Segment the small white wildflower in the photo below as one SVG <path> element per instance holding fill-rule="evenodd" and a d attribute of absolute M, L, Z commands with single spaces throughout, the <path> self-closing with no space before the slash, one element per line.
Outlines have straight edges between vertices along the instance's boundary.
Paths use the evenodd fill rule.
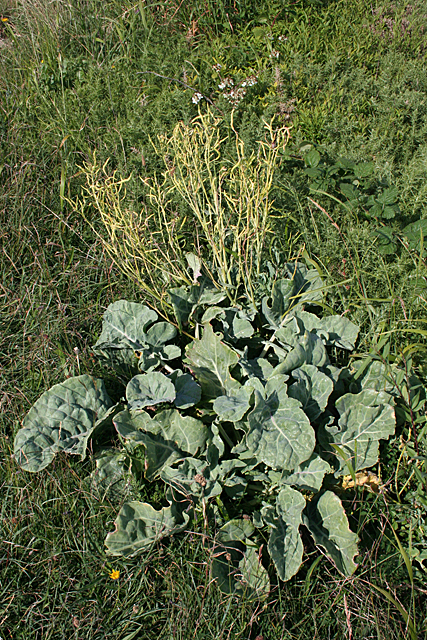
<path fill-rule="evenodd" d="M 234 81 L 230 78 L 229 77 L 222 80 L 222 81 L 218 86 L 219 89 L 222 90 L 228 87 L 233 87 L 234 85 Z"/>
<path fill-rule="evenodd" d="M 288 40 L 288 37 L 283 36 L 285 35 L 280 35 L 278 38 L 278 39 L 280 42 L 284 42 Z"/>
<path fill-rule="evenodd" d="M 192 101 L 194 104 L 198 104 L 198 103 L 203 97 L 203 95 L 198 92 L 195 92 L 192 97 Z"/>
<path fill-rule="evenodd" d="M 249 86 L 247 87 L 254 86 L 256 83 L 257 85 L 257 77 L 255 76 L 251 76 L 246 79 L 246 85 L 244 86 Z"/>
<path fill-rule="evenodd" d="M 215 71 L 219 73 L 222 67 L 222 65 L 218 63 L 218 64 L 213 65 L 212 68 Z"/>
<path fill-rule="evenodd" d="M 272 50 L 270 54 L 270 58 L 274 58 L 278 59 L 280 54 L 278 51 L 274 50 Z"/>
<path fill-rule="evenodd" d="M 241 88 L 236 88 L 232 89 L 229 93 L 224 93 L 223 96 L 228 102 L 234 106 L 237 106 L 241 100 L 245 97 L 246 93 L 246 90 L 240 87 Z"/>

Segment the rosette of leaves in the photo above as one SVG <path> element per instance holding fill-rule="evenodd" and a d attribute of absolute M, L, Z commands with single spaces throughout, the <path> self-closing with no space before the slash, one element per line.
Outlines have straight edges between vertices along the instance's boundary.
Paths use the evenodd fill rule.
<path fill-rule="evenodd" d="M 57 452 L 86 454 L 86 441 L 111 418 L 122 449 L 99 465 L 103 483 L 107 483 L 110 468 L 116 483 L 121 474 L 137 473 L 139 480 L 164 482 L 167 505 L 156 511 L 150 504 L 133 500 L 124 504 L 115 521 L 116 529 L 106 537 L 107 553 L 133 555 L 144 552 L 163 537 L 174 535 L 190 526 L 190 518 L 200 513 L 214 538 L 212 575 L 226 592 L 265 594 L 269 590 L 268 555 L 280 579 L 289 580 L 302 566 L 304 549 L 301 532 L 304 526 L 340 572 L 349 576 L 356 568 L 357 536 L 350 528 L 342 503 L 334 490 L 341 477 L 373 466 L 378 460 L 379 442 L 395 432 L 394 396 L 368 371 L 354 381 L 353 369 L 335 366 L 329 359 L 336 349 L 353 350 L 359 328 L 344 316 L 318 316 L 323 294 L 319 273 L 295 262 L 284 266 L 284 277 L 275 282 L 270 293 L 261 300 L 258 308 L 220 306 L 223 299 L 210 288 L 206 297 L 191 288 L 171 291 L 171 298 L 189 301 L 182 322 L 193 316 L 201 320 L 195 339 L 188 339 L 183 355 L 175 341 L 184 339 L 144 304 L 120 302 L 110 306 L 104 315 L 102 332 L 95 352 L 123 351 L 121 361 L 136 358 L 145 349 L 143 372 L 129 378 L 124 401 L 114 408 L 101 382 L 86 376 L 70 379 L 46 392 L 30 411 L 15 439 L 15 460 L 32 473 L 46 467 Z"/>

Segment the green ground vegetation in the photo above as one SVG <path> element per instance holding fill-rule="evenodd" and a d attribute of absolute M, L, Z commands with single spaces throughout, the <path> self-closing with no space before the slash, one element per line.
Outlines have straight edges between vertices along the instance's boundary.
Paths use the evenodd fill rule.
<path fill-rule="evenodd" d="M 425 411 L 410 376 L 425 380 L 427 185 L 427 10 L 422 0 L 300 0 L 293 2 L 138 0 L 0 0 L 0 314 L 0 636 L 5 640 L 133 638 L 282 640 L 313 638 L 423 638 L 426 634 L 427 507 Z M 272 263 L 300 257 L 319 267 L 329 288 L 328 305 L 360 325 L 359 355 L 380 359 L 387 367 L 398 361 L 405 372 L 396 382 L 402 397 L 396 435 L 382 447 L 380 464 L 374 470 L 386 490 L 374 493 L 364 484 L 344 490 L 343 499 L 352 529 L 360 539 L 357 573 L 346 579 L 306 539 L 306 559 L 299 573 L 286 584 L 274 580 L 267 601 L 224 595 L 210 576 L 215 532 L 204 525 L 153 546 L 150 552 L 136 558 L 112 558 L 105 554 L 104 540 L 124 499 L 141 498 L 160 508 L 164 501 L 161 484 L 129 485 L 126 495 L 104 497 L 84 481 L 96 463 L 62 456 L 37 476 L 21 471 L 12 458 L 13 439 L 31 405 L 47 388 L 71 376 L 86 373 L 103 377 L 114 400 L 123 396 L 124 387 L 95 361 L 90 348 L 100 335 L 102 312 L 115 300 L 147 301 L 140 274 L 125 274 L 107 246 L 111 239 L 92 198 L 79 207 L 91 168 L 104 166 L 104 179 L 126 179 L 125 210 L 139 212 L 147 205 L 147 189 L 174 158 L 167 140 L 180 122 L 186 124 L 209 108 L 217 119 L 228 159 L 236 161 L 236 145 L 228 134 L 233 126 L 249 155 L 265 137 L 265 121 L 289 129 L 289 141 L 278 159 L 272 183 L 272 212 L 263 259 Z M 182 222 L 177 246 L 190 247 L 193 235 L 189 204 L 172 191 L 169 205 Z"/>

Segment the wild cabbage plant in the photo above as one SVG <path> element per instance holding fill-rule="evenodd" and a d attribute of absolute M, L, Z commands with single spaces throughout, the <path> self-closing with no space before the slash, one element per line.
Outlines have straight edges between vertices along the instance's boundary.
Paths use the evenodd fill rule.
<path fill-rule="evenodd" d="M 356 570 L 357 536 L 351 529 L 336 489 L 342 477 L 372 467 L 378 461 L 380 439 L 387 439 L 395 430 L 394 398 L 375 362 L 364 368 L 357 361 L 351 366 L 338 367 L 331 354 L 354 350 L 359 328 L 343 315 L 318 316 L 323 298 L 323 283 L 316 270 L 309 270 L 301 263 L 290 263 L 258 305 L 227 306 L 228 297 L 200 275 L 193 285 L 169 290 L 177 326 L 159 317 L 155 311 L 143 304 L 121 300 L 110 305 L 103 316 L 102 331 L 93 352 L 122 375 L 129 374 L 124 401 L 114 406 L 101 380 L 85 375 L 70 378 L 46 391 L 30 410 L 15 438 L 15 459 L 22 468 L 33 473 L 45 468 L 59 451 L 86 457 L 88 442 L 96 434 L 113 426 L 121 449 L 112 448 L 97 459 L 93 481 L 107 486 L 135 474 L 147 481 L 162 480 L 168 505 L 158 510 L 146 502 L 131 501 L 124 504 L 105 542 L 108 553 L 115 556 L 144 554 L 155 542 L 191 527 L 191 519 L 201 513 L 205 523 L 217 525 L 211 574 L 228 593 L 249 590 L 259 595 L 269 590 L 269 579 L 262 550 L 266 548 L 279 577 L 285 581 L 295 575 L 303 562 L 302 526 L 344 575 Z"/>

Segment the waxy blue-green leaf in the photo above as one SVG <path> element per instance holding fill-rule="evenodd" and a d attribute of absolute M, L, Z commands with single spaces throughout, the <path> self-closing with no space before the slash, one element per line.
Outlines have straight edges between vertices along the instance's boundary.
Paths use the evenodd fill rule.
<path fill-rule="evenodd" d="M 90 474 L 91 490 L 98 494 L 100 501 L 104 500 L 106 496 L 113 499 L 117 499 L 123 496 L 130 481 L 129 462 L 128 456 L 124 452 L 111 451 L 96 460 L 96 469 Z"/>
<path fill-rule="evenodd" d="M 147 550 L 155 543 L 165 537 L 172 535 L 185 529 L 189 518 L 187 514 L 181 514 L 175 504 L 156 510 L 149 504 L 136 501 L 132 501 L 123 505 L 115 521 L 115 531 L 107 535 L 105 542 L 108 554 L 115 556 L 123 556 L 133 557 Z"/>
<path fill-rule="evenodd" d="M 293 348 L 297 347 L 305 333 L 305 329 L 303 323 L 297 316 L 293 315 L 286 319 L 286 320 L 274 333 L 274 341 L 271 342 L 271 345 L 274 349 L 277 345 L 277 342 L 281 344 L 284 348 L 286 353 L 290 351 Z"/>
<path fill-rule="evenodd" d="M 292 377 L 297 381 L 288 388 L 288 395 L 300 401 L 303 409 L 311 421 L 316 420 L 326 407 L 330 396 L 334 387 L 333 381 L 313 365 L 304 364 L 299 368 L 292 371 Z"/>
<path fill-rule="evenodd" d="M 276 509 L 273 517 L 270 509 L 262 509 L 261 514 L 271 529 L 268 545 L 268 549 L 279 576 L 284 582 L 296 574 L 302 564 L 303 546 L 298 527 L 302 524 L 301 515 L 306 503 L 302 494 L 289 487 L 285 486 L 279 493 L 276 500 Z"/>
<path fill-rule="evenodd" d="M 319 491 L 322 485 L 325 474 L 330 473 L 331 469 L 328 463 L 315 453 L 311 457 L 300 465 L 296 467 L 294 471 L 283 479 L 283 483 L 297 487 L 303 490 L 315 492 Z"/>
<path fill-rule="evenodd" d="M 244 556 L 246 539 L 245 530 L 247 529 L 251 536 L 254 530 L 250 522 L 237 519 L 233 519 L 220 528 L 217 534 L 217 540 L 215 544 L 211 569 L 211 573 L 212 577 L 217 583 L 222 592 L 230 594 L 236 592 L 239 586 L 236 578 L 237 566 Z"/>
<path fill-rule="evenodd" d="M 304 515 L 304 523 L 312 534 L 316 544 L 322 546 L 328 555 L 334 562 L 341 573 L 345 575 L 352 575 L 358 566 L 354 563 L 354 557 L 358 552 L 357 544 L 358 536 L 350 530 L 345 512 L 339 498 L 332 491 L 327 491 L 318 498 L 308 502 Z"/>
<path fill-rule="evenodd" d="M 247 546 L 249 537 L 254 533 L 254 528 L 249 519 L 232 519 L 219 529 L 217 536 L 217 542 L 214 548 L 213 560 L 211 569 L 212 577 L 224 593 L 244 594 L 246 598 L 252 595 L 258 598 L 266 596 L 270 589 L 268 574 L 261 562 L 261 556 L 258 550 L 251 546 Z"/>
<path fill-rule="evenodd" d="M 306 415 L 302 410 L 299 402 L 292 398 L 279 396 L 275 392 L 265 401 L 258 391 L 254 391 L 255 397 L 255 407 L 248 417 L 249 430 L 245 437 L 248 448 L 259 462 L 263 462 L 274 469 L 292 470 L 311 456 L 315 445 L 315 434 Z"/>
<path fill-rule="evenodd" d="M 266 381 L 271 375 L 274 368 L 273 365 L 264 358 L 247 359 L 246 355 L 240 358 L 239 363 L 243 373 L 250 378 L 257 378 L 261 380 Z"/>
<path fill-rule="evenodd" d="M 161 321 L 163 322 L 158 322 L 149 328 L 145 335 L 145 342 L 155 348 L 162 347 L 165 343 L 170 341 L 174 339 L 177 335 L 177 331 L 176 327 L 171 324 L 167 322 Z"/>
<path fill-rule="evenodd" d="M 289 373 L 305 364 L 311 364 L 317 367 L 324 367 L 329 361 L 325 346 L 320 338 L 315 334 L 306 331 L 303 335 L 295 335 L 292 341 L 295 346 L 285 355 L 283 359 L 275 368 L 272 375 Z M 276 332 L 276 338 L 279 343 L 286 347 L 289 340 L 288 336 L 285 337 L 285 332 L 280 329 Z M 275 350 L 278 348 L 273 344 Z"/>
<path fill-rule="evenodd" d="M 202 316 L 201 323 L 204 324 L 211 323 L 212 320 L 217 319 L 222 325 L 222 329 L 226 340 L 233 343 L 238 340 L 251 337 L 255 331 L 250 321 L 255 317 L 255 312 L 235 308 L 213 307 L 209 307 Z"/>
<path fill-rule="evenodd" d="M 114 422 L 117 431 L 132 451 L 139 446 L 143 446 L 145 451 L 144 473 L 147 479 L 152 480 L 158 476 L 163 467 L 170 464 L 183 457 L 184 453 L 174 440 L 167 435 L 163 434 L 158 425 L 156 429 L 151 432 L 144 431 L 149 421 L 149 416 L 143 412 L 132 415 L 126 410 L 117 415 Z"/>
<path fill-rule="evenodd" d="M 270 591 L 270 581 L 267 571 L 262 564 L 260 551 L 251 546 L 247 546 L 243 558 L 239 561 L 238 570 L 236 574 L 236 579 L 240 584 L 238 591 L 244 593 L 247 598 L 249 589 L 258 599 L 262 599 L 266 597 Z"/>
<path fill-rule="evenodd" d="M 170 379 L 160 372 L 151 372 L 144 374 L 136 375 L 131 379 L 126 388 L 126 398 L 129 404 L 130 410 L 136 410 L 162 403 L 172 403 L 176 397 L 176 393 L 174 385 Z"/>
<path fill-rule="evenodd" d="M 206 452 L 206 459 L 212 468 L 217 466 L 225 451 L 225 446 L 222 438 L 219 433 L 219 428 L 216 422 L 212 423 L 210 428 L 211 432 Z"/>
<path fill-rule="evenodd" d="M 253 391 L 253 389 L 245 385 L 246 386 L 241 387 L 230 396 L 220 396 L 216 398 L 213 404 L 213 408 L 219 417 L 221 421 L 226 421 L 237 422 L 241 420 L 250 407 L 250 401 Z"/>
<path fill-rule="evenodd" d="M 310 332 L 314 331 L 324 340 L 325 344 L 332 345 L 349 350 L 353 350 L 359 333 L 359 327 L 344 316 L 334 315 L 321 318 L 311 313 L 299 309 L 296 316 L 302 321 L 306 330 Z"/>
<path fill-rule="evenodd" d="M 143 411 L 133 413 L 128 411 L 123 411 L 114 419 L 114 423 L 120 435 L 126 439 L 135 438 L 134 430 L 162 436 L 165 441 L 173 442 L 182 451 L 194 455 L 198 452 L 204 449 L 209 436 L 209 428 L 199 420 L 191 416 L 185 416 L 175 409 L 164 409 L 152 417 L 147 412 Z M 127 429 L 131 430 L 128 435 Z"/>
<path fill-rule="evenodd" d="M 31 408 L 23 422 L 23 426 L 16 435 L 14 445 L 14 458 L 25 471 L 37 472 L 48 466 L 58 452 L 64 452 L 75 455 L 80 455 L 84 460 L 88 441 L 96 427 L 108 416 L 113 404 L 106 391 L 103 381 L 86 375 L 74 377 L 54 386 L 43 394 Z"/>
<path fill-rule="evenodd" d="M 377 360 L 364 361 L 358 360 L 353 363 L 352 368 L 352 372 L 354 376 L 358 390 L 371 389 L 378 391 L 385 391 L 392 394 L 394 386 L 388 377 L 388 371 L 385 365 L 381 361 Z"/>
<path fill-rule="evenodd" d="M 197 255 L 187 252 L 185 256 L 189 267 L 192 272 L 193 278 L 193 284 L 197 285 L 199 277 L 203 276 L 201 272 L 202 264 L 200 259 Z"/>
<path fill-rule="evenodd" d="M 138 369 L 143 372 L 149 372 L 153 371 L 164 363 L 177 358 L 181 357 L 181 350 L 177 345 L 171 344 L 169 345 L 164 345 L 161 347 L 153 347 L 150 345 L 140 349 L 136 354 L 138 358 Z"/>
<path fill-rule="evenodd" d="M 118 374 L 121 374 L 128 378 L 132 377 L 138 370 L 139 359 L 136 353 L 133 349 L 129 347 L 110 345 L 104 345 L 93 349 L 97 358 L 101 361 L 103 365 L 112 369 Z"/>
<path fill-rule="evenodd" d="M 181 350 L 176 344 L 165 344 L 175 338 L 177 334 L 176 328 L 168 322 L 159 322 L 150 327 L 145 336 L 145 344 L 139 350 L 139 370 L 147 372 L 160 365 L 164 361 L 168 361 L 181 357 Z"/>
<path fill-rule="evenodd" d="M 251 537 L 254 533 L 255 529 L 250 519 L 240 518 L 235 518 L 230 520 L 221 527 L 218 532 L 218 538 L 222 543 L 233 542 L 241 542 L 245 543 L 247 538 Z"/>
<path fill-rule="evenodd" d="M 293 312 L 307 303 L 314 303 L 322 301 L 324 293 L 324 286 L 321 278 L 318 272 L 315 268 L 307 268 L 305 264 L 296 262 L 286 263 L 286 270 L 289 278 L 295 282 L 295 299 L 292 304 Z"/>
<path fill-rule="evenodd" d="M 147 327 L 155 322 L 158 317 L 157 313 L 145 305 L 138 303 L 129 302 L 125 300 L 120 300 L 110 305 L 103 315 L 103 322 L 101 335 L 94 347 L 95 350 L 99 347 L 106 345 L 110 346 L 115 345 L 119 345 L 137 350 L 144 346 L 145 342 L 145 335 Z"/>
<path fill-rule="evenodd" d="M 168 322 L 156 322 L 147 332 L 144 336 L 145 342 L 139 349 L 137 353 L 139 358 L 138 367 L 140 371 L 147 372 L 152 371 L 164 362 L 181 357 L 181 350 L 176 344 L 165 344 L 169 341 L 174 339 L 177 334 L 176 328 Z"/>
<path fill-rule="evenodd" d="M 295 283 L 293 279 L 280 279 L 275 282 L 272 288 L 271 297 L 271 304 L 269 304 L 269 300 L 266 296 L 262 301 L 262 312 L 268 324 L 275 329 L 279 327 L 286 313 L 295 301 L 293 297 L 295 293 Z"/>
<path fill-rule="evenodd" d="M 264 388 L 263 397 L 268 398 L 272 393 L 276 392 L 278 396 L 282 396 L 284 397 L 288 396 L 288 388 L 287 383 L 289 379 L 289 376 L 284 374 L 278 374 L 274 375 L 274 369 L 271 376 L 267 381 Z M 249 380 L 246 384 L 250 384 Z"/>
<path fill-rule="evenodd" d="M 230 368 L 238 362 L 239 358 L 238 354 L 222 342 L 220 338 L 214 332 L 210 324 L 204 326 L 203 335 L 201 340 L 194 340 L 186 350 L 186 357 L 185 361 L 189 366 L 192 373 L 201 386 L 203 392 L 207 398 L 215 398 L 222 395 L 227 395 L 240 387 L 239 383 L 231 377 Z"/>
<path fill-rule="evenodd" d="M 193 315 L 197 315 L 198 310 L 205 305 L 213 306 L 225 299 L 226 295 L 223 291 L 217 289 L 209 279 L 202 277 L 198 283 L 188 287 L 181 287 L 169 289 L 168 292 L 178 323 L 180 330 L 190 321 Z"/>
<path fill-rule="evenodd" d="M 168 376 L 172 381 L 175 387 L 176 395 L 174 403 L 177 408 L 185 409 L 195 405 L 200 401 L 202 392 L 200 386 L 190 374 L 181 372 L 180 370 L 176 370 Z"/>
<path fill-rule="evenodd" d="M 227 495 L 232 499 L 237 499 L 242 498 L 247 490 L 248 485 L 249 481 L 241 476 L 235 475 L 223 480 L 224 489 Z"/>
<path fill-rule="evenodd" d="M 177 462 L 177 466 L 165 466 L 162 470 L 160 474 L 161 479 L 180 494 L 192 502 L 198 503 L 200 501 L 215 497 L 222 492 L 222 486 L 218 479 L 219 477 L 219 467 L 211 469 L 205 460 L 201 460 L 193 458 L 185 458 L 181 463 Z"/>
<path fill-rule="evenodd" d="M 346 394 L 337 400 L 336 407 L 340 415 L 338 426 L 325 426 L 325 431 L 329 434 L 330 442 L 338 446 L 338 457 L 345 459 L 340 461 L 342 471 L 349 465 L 356 471 L 373 466 L 378 461 L 379 439 L 386 439 L 395 432 L 395 414 L 393 405 L 393 398 L 385 392 L 366 389 L 358 394 Z"/>

